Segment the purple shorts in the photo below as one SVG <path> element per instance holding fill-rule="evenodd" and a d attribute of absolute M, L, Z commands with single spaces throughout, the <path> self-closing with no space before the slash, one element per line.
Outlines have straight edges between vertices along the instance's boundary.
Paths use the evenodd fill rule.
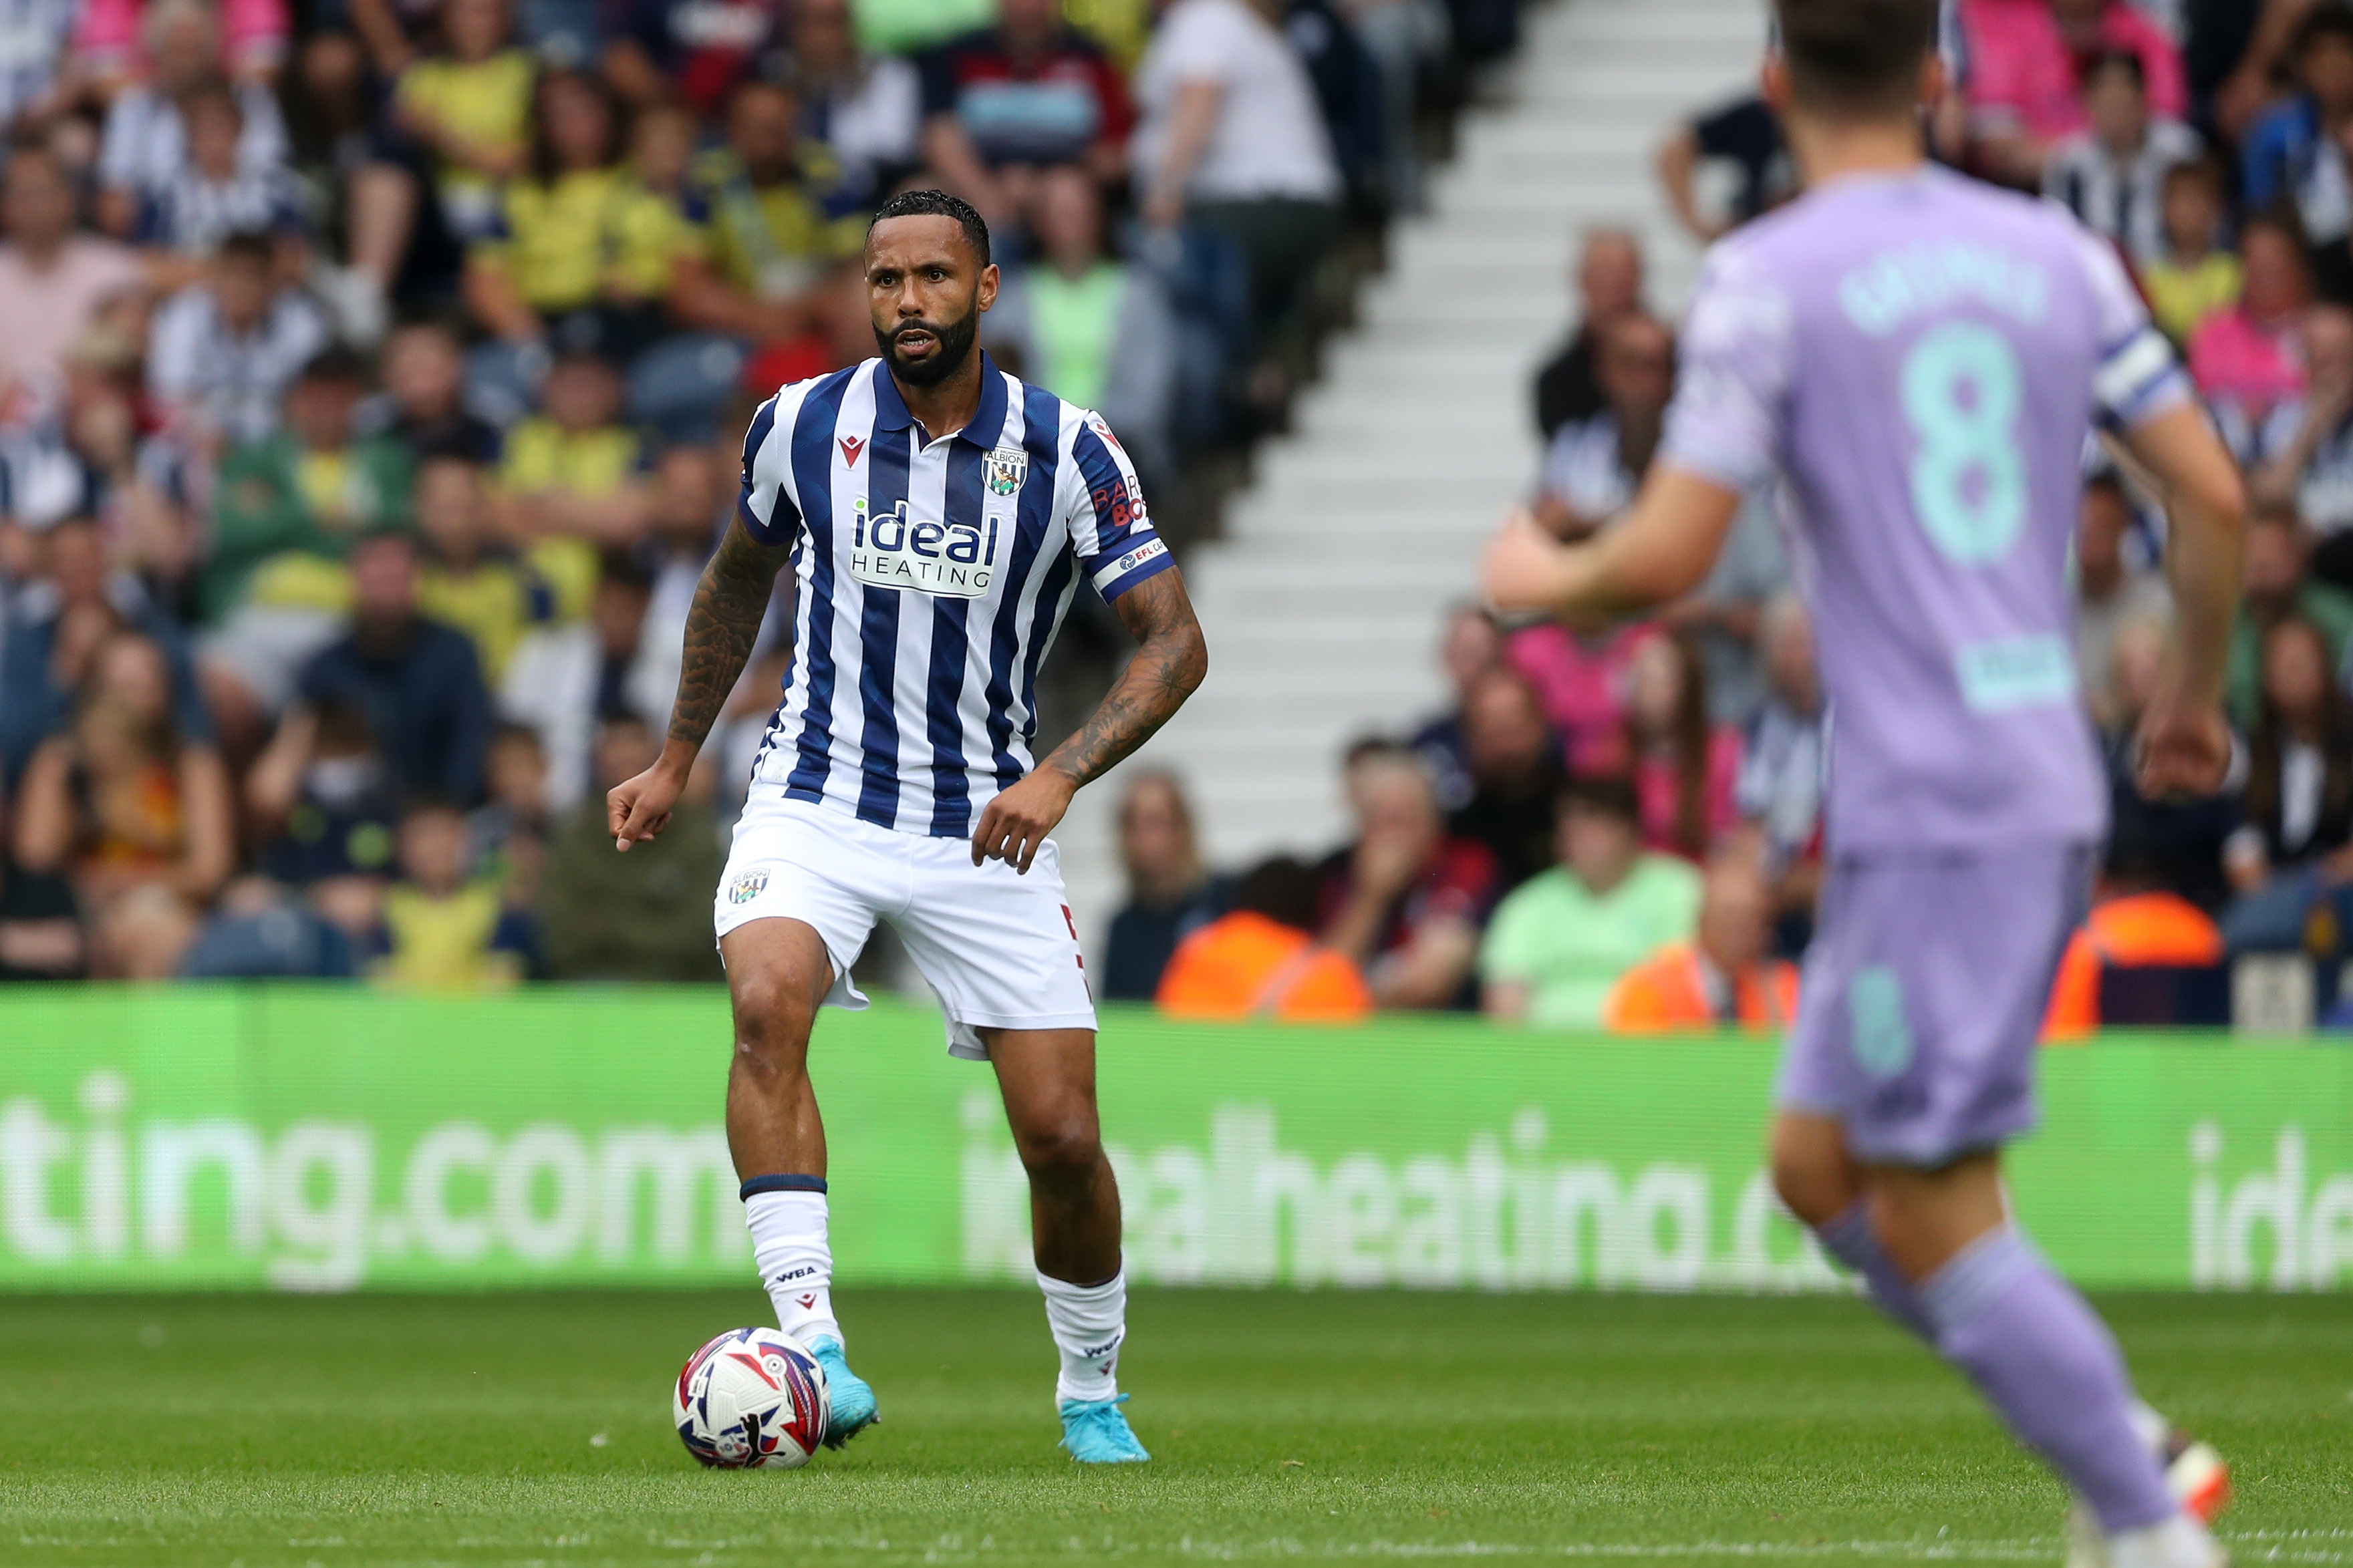
<path fill-rule="evenodd" d="M 1786 1047 L 1777 1096 L 1783 1108 L 1831 1116 L 1841 1122 L 1848 1151 L 1862 1161 L 1932 1169 L 2017 1135 L 2036 1121 L 2032 1064 L 2059 959 L 2087 906 L 2093 849 L 2071 844 L 2031 846 L 1983 854 L 1925 850 L 1837 859 L 1826 876 L 1815 938 L 1804 963 L 1798 1016 Z"/>

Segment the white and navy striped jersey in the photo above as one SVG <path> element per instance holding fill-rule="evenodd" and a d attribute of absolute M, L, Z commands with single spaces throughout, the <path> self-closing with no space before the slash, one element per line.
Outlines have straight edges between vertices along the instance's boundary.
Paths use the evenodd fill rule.
<path fill-rule="evenodd" d="M 1083 574 L 1108 602 L 1174 564 L 1154 531 L 1133 468 L 1103 418 L 1003 373 L 984 354 L 980 409 L 963 432 L 927 440 L 880 360 L 784 388 L 757 412 L 746 437 L 740 521 L 763 543 L 791 546 L 797 583 L 793 657 L 785 693 L 754 763 L 752 784 L 913 835 L 967 837 L 987 801 L 1031 770 L 1038 672 Z"/>

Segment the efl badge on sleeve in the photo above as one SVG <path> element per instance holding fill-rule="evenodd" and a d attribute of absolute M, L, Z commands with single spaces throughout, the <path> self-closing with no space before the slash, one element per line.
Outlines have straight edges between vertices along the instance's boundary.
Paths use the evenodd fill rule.
<path fill-rule="evenodd" d="M 1027 452 L 1019 448 L 1001 447 L 989 454 L 986 460 L 985 482 L 989 492 L 998 496 L 1011 496 L 1018 493 L 1025 480 L 1029 461 Z"/>

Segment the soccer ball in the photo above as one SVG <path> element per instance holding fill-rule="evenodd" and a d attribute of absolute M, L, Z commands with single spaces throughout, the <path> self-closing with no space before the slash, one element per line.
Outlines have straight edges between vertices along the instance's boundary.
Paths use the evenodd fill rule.
<path fill-rule="evenodd" d="M 748 1327 L 728 1331 L 711 1340 L 689 1359 L 676 1382 L 672 1420 L 688 1452 L 705 1467 L 794 1468 L 805 1465 L 826 1435 L 831 1413 L 825 1370 L 797 1340 L 777 1329 Z"/>

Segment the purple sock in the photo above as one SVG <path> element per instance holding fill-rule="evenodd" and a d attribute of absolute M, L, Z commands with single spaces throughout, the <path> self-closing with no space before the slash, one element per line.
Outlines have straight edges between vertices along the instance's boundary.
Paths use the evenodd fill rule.
<path fill-rule="evenodd" d="M 1936 1331 L 1939 1352 L 1969 1374 L 2017 1437 L 2042 1455 L 2090 1506 L 2108 1533 L 2157 1524 L 2179 1512 L 2157 1457 L 2137 1433 L 2131 1415 L 2134 1396 L 2117 1345 L 2085 1301 L 2046 1264 L 2015 1227 L 2005 1225 L 1973 1242 L 1917 1287 L 1917 1301 Z"/>
<path fill-rule="evenodd" d="M 1874 1300 L 1887 1316 L 1933 1347 L 1936 1336 L 1913 1286 L 1901 1276 L 1885 1254 L 1869 1221 L 1866 1205 L 1859 1200 L 1813 1233 L 1826 1251 L 1862 1276 Z"/>

